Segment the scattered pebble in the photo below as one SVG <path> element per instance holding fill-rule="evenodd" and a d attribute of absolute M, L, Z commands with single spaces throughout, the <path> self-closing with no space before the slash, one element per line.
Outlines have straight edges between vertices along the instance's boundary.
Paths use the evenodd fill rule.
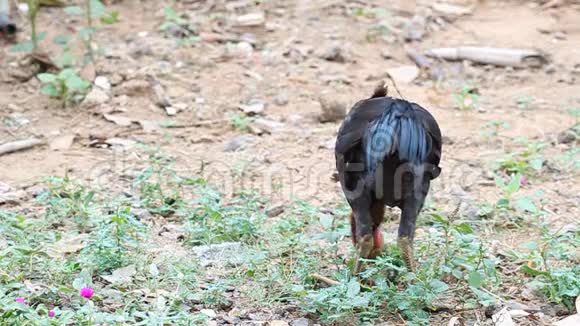
<path fill-rule="evenodd" d="M 251 135 L 240 135 L 226 142 L 224 146 L 224 151 L 227 152 L 234 152 L 242 150 L 255 141 L 255 136 Z"/>
<path fill-rule="evenodd" d="M 103 90 L 99 88 L 95 87 L 94 87 L 85 98 L 81 104 L 82 108 L 93 108 L 109 101 L 109 95 Z"/>
<path fill-rule="evenodd" d="M 321 113 L 319 117 L 319 121 L 324 123 L 325 122 L 335 122 L 343 119 L 346 115 L 346 104 L 337 99 L 333 96 L 319 96 L 319 102 L 321 106 Z"/>
<path fill-rule="evenodd" d="M 97 76 L 95 79 L 94 84 L 102 90 L 106 91 L 106 92 L 110 91 L 111 87 L 111 83 L 109 81 L 107 77 L 103 76 Z"/>

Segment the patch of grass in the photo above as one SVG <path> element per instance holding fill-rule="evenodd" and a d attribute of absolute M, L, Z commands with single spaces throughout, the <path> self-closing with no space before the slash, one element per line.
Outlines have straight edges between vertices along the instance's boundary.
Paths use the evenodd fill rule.
<path fill-rule="evenodd" d="M 464 86 L 453 94 L 453 99 L 457 107 L 463 110 L 471 110 L 476 109 L 480 105 L 481 99 L 479 92 L 477 88 L 469 84 L 465 84 Z"/>
<path fill-rule="evenodd" d="M 534 279 L 528 286 L 534 288 L 544 295 L 550 302 L 559 303 L 563 303 L 572 313 L 574 305 L 574 300 L 580 293 L 580 263 L 578 255 L 578 249 L 580 246 L 580 232 L 572 230 L 560 230 L 556 232 L 549 232 L 547 225 L 543 225 L 540 229 L 541 233 L 541 238 L 537 240 L 533 240 L 525 243 L 521 246 L 524 252 L 508 251 L 509 257 L 520 264 L 520 271 Z"/>
<path fill-rule="evenodd" d="M 229 119 L 230 123 L 236 130 L 243 131 L 247 131 L 252 120 L 251 118 L 243 114 L 235 112 L 229 112 L 227 115 L 228 120 Z"/>
<path fill-rule="evenodd" d="M 510 175 L 517 174 L 528 176 L 534 175 L 542 170 L 545 161 L 541 154 L 541 150 L 547 145 L 542 142 L 531 142 L 524 138 L 519 138 L 515 141 L 524 146 L 523 149 L 506 155 L 496 161 L 497 165 L 496 169 Z"/>

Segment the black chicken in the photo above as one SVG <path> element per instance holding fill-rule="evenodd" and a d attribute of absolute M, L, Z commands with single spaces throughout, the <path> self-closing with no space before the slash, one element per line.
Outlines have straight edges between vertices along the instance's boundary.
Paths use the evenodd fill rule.
<path fill-rule="evenodd" d="M 383 242 L 380 226 L 383 220 L 386 205 L 400 208 L 402 212 L 398 233 L 398 245 L 404 260 L 410 270 L 414 270 L 413 241 L 417 216 L 423 205 L 432 179 L 438 177 L 441 171 L 439 166 L 441 155 L 442 141 L 439 126 L 431 114 L 419 105 L 405 100 L 388 97 L 386 85 L 382 83 L 375 90 L 371 98 L 357 102 L 349 113 L 339 130 L 335 147 L 335 152 L 338 175 L 345 196 L 352 210 L 350 219 L 353 242 L 356 247 L 355 274 L 360 270 L 360 258 L 373 258 L 380 252 Z"/>
<path fill-rule="evenodd" d="M 10 0 L 0 0 L 0 38 L 12 39 L 17 31 L 16 25 L 10 21 Z"/>

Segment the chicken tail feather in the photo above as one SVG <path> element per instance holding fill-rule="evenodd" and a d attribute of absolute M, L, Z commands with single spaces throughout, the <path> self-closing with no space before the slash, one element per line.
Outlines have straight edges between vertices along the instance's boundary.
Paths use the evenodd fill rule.
<path fill-rule="evenodd" d="M 415 164 L 420 164 L 426 161 L 431 145 L 425 129 L 421 122 L 410 113 L 412 109 L 409 103 L 403 100 L 397 100 L 392 103 L 392 107 L 383 113 L 380 118 L 372 122 L 364 138 L 367 170 L 370 173 L 374 173 L 378 165 L 388 156 L 397 154 L 400 160 L 409 162 Z"/>

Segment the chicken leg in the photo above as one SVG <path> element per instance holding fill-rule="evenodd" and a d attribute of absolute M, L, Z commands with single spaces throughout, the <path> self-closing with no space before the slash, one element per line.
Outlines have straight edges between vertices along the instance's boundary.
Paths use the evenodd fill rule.
<path fill-rule="evenodd" d="M 361 259 L 366 258 L 370 258 L 372 252 L 374 248 L 374 240 L 372 235 L 367 235 L 358 240 L 356 247 L 355 260 L 354 264 L 353 273 L 354 275 L 359 274 L 362 270 L 362 264 Z"/>

